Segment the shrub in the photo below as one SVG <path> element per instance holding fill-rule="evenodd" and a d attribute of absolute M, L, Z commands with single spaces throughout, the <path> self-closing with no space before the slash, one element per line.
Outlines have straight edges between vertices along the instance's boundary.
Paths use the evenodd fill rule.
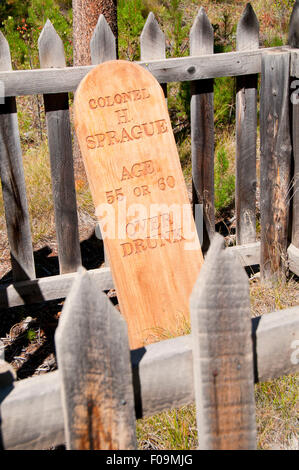
<path fill-rule="evenodd" d="M 13 64 L 15 68 L 39 68 L 38 47 L 38 39 L 42 29 L 47 19 L 50 19 L 57 32 L 63 41 L 65 46 L 67 63 L 70 65 L 72 62 L 72 14 L 70 10 L 62 14 L 58 6 L 54 0 L 32 0 L 26 3 L 24 9 L 18 10 L 22 15 L 8 16 L 2 23 L 2 31 L 9 43 L 11 50 Z"/>
<path fill-rule="evenodd" d="M 119 35 L 118 39 L 119 53 L 119 57 L 128 60 L 138 60 L 140 56 L 140 52 L 139 37 L 145 23 L 145 19 L 149 12 L 141 0 L 118 0 L 118 25 Z"/>

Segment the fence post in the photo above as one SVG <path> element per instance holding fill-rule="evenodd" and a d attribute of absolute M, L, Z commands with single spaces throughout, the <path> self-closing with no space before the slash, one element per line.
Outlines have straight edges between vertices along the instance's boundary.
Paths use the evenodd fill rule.
<path fill-rule="evenodd" d="M 294 165 L 293 178 L 293 189 L 292 196 L 293 194 L 292 217 L 292 243 L 295 248 L 299 249 L 299 131 L 298 133 L 299 125 L 299 97 L 298 93 L 299 83 L 299 76 L 295 77 L 291 77 L 291 91 L 293 99 L 292 100 L 292 134 L 293 156 Z M 299 48 L 299 0 L 297 0 L 294 6 L 290 20 L 288 44 L 293 48 Z M 296 53 L 297 61 L 299 61 L 299 51 Z"/>
<path fill-rule="evenodd" d="M 101 64 L 106 61 L 113 60 L 117 60 L 116 39 L 112 31 L 103 14 L 100 14 L 99 18 L 90 42 L 91 61 L 93 65 Z M 105 266 L 109 268 L 109 260 L 107 251 L 104 246 L 104 258 Z M 100 226 L 97 222 L 97 232 L 102 238 Z M 76 135 L 74 139 L 77 139 Z"/>
<path fill-rule="evenodd" d="M 115 36 L 112 31 L 103 14 L 102 13 L 99 17 L 98 21 L 93 33 L 90 44 L 91 62 L 93 65 L 100 64 L 104 62 L 109 60 L 113 60 L 117 59 L 116 42 Z"/>
<path fill-rule="evenodd" d="M 66 440 L 68 449 L 81 450 L 130 450 L 136 448 L 135 423 L 135 416 L 131 365 L 126 323 L 122 316 L 115 308 L 105 294 L 99 291 L 87 272 L 81 268 L 69 294 L 66 300 L 55 336 L 58 366 L 60 372 L 65 426 Z"/>
<path fill-rule="evenodd" d="M 193 290 L 190 301 L 191 320 L 193 344 L 193 357 L 195 396 L 197 412 L 197 422 L 199 438 L 199 448 L 203 450 L 256 449 L 256 434 L 254 388 L 253 355 L 253 348 L 251 334 L 250 304 L 248 279 L 244 270 L 233 254 L 224 248 L 224 239 L 220 235 L 215 234 L 205 261 Z"/>
<path fill-rule="evenodd" d="M 0 173 L 5 211 L 7 230 L 11 253 L 11 261 L 14 281 L 21 281 L 35 278 L 35 271 L 28 206 L 27 201 L 21 148 L 19 130 L 15 97 L 6 97 L 4 104 L 0 104 Z M 12 70 L 10 52 L 8 43 L 0 30 L 0 69 L 5 71 Z"/>
<path fill-rule="evenodd" d="M 68 93 L 54 94 L 44 95 L 44 99 L 48 136 L 51 166 L 51 171 L 55 217 L 55 221 L 58 246 L 58 255 L 61 275 L 70 272 L 75 272 L 81 264 L 81 256 L 79 238 L 78 222 L 74 176 L 72 143 L 69 110 Z M 51 23 L 48 19 L 38 40 L 40 64 L 42 68 L 62 67 L 66 66 L 63 43 Z"/>
<path fill-rule="evenodd" d="M 199 204 L 203 206 L 203 235 L 202 250 L 206 251 L 215 232 L 214 199 L 214 104 L 213 93 L 214 79 L 205 79 L 207 80 L 192 81 L 190 85 L 191 89 L 191 135 L 192 157 L 193 208 L 196 212 L 196 205 Z M 213 54 L 214 50 L 214 34 L 213 29 L 203 7 L 201 7 L 192 27 L 190 33 L 190 56 Z"/>
<path fill-rule="evenodd" d="M 140 37 L 140 45 L 141 61 L 162 59 L 166 59 L 166 51 L 165 36 L 158 23 L 153 13 L 151 11 L 148 16 Z M 167 83 L 161 84 L 166 100 L 167 98 Z"/>
<path fill-rule="evenodd" d="M 237 90 L 236 103 L 236 214 L 236 233 L 237 245 L 251 243 L 256 241 L 256 151 L 257 129 L 257 75 L 237 76 L 236 83 Z M 248 3 L 238 24 L 237 29 L 237 51 L 254 50 L 259 49 L 259 24 L 254 11 L 250 3 Z"/>
<path fill-rule="evenodd" d="M 292 150 L 290 137 L 289 100 L 290 52 L 281 53 L 269 52 L 262 56 L 260 112 L 260 138 L 261 142 L 260 189 L 261 233 L 261 255 L 260 262 L 262 282 L 270 282 L 276 279 L 284 279 L 287 271 L 287 253 L 289 210 L 290 175 Z"/>

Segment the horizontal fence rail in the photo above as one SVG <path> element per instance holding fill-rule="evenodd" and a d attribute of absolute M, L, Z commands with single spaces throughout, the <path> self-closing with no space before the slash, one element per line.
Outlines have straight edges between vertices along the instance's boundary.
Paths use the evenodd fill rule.
<path fill-rule="evenodd" d="M 204 55 L 198 56 L 142 61 L 136 61 L 136 63 L 145 68 L 161 83 L 189 81 L 215 78 L 220 77 L 231 77 L 261 73 L 261 59 L 264 54 L 279 52 L 288 52 L 292 54 L 292 63 L 291 70 L 294 76 L 299 76 L 296 50 L 288 46 L 281 46 L 272 48 L 260 49 L 253 51 L 230 52 Z M 29 95 L 74 92 L 82 80 L 95 66 L 78 66 L 61 68 L 22 70 L 4 72 L 0 72 L 0 79 L 3 83 L 5 96 L 20 96 Z"/>
<path fill-rule="evenodd" d="M 6 286 L 0 286 L 0 307 L 1 309 L 13 307 L 64 298 L 69 294 L 72 285 L 76 277 L 77 273 L 70 273 L 42 278 L 31 281 L 25 281 Z M 108 291 L 114 288 L 114 285 L 110 268 L 99 268 L 101 269 L 90 270 L 88 271 L 91 277 L 98 286 L 99 289 L 103 291 Z"/>
<path fill-rule="evenodd" d="M 259 25 L 252 6 L 248 3 L 237 26 L 237 48 L 235 52 L 213 53 L 214 35 L 212 26 L 203 8 L 199 10 L 190 32 L 190 53 L 188 57 L 166 58 L 165 36 L 153 14 L 149 14 L 140 37 L 141 61 L 136 62 L 151 72 L 161 84 L 167 98 L 167 83 L 189 81 L 191 89 L 191 138 L 193 198 L 194 211 L 197 203 L 203 206 L 203 251 L 206 252 L 215 230 L 214 175 L 214 105 L 213 101 L 214 79 L 218 77 L 236 77 L 236 186 L 235 195 L 236 217 L 236 247 L 243 265 L 261 264 L 261 276 L 263 281 L 270 279 L 284 266 L 285 272 L 289 267 L 297 275 L 299 271 L 298 259 L 299 255 L 297 214 L 298 198 L 298 152 L 297 135 L 299 106 L 296 99 L 289 103 L 294 84 L 299 77 L 298 4 L 296 2 L 290 22 L 288 45 L 269 48 L 259 48 Z M 81 81 L 98 63 L 117 58 L 116 40 L 104 16 L 100 16 L 90 43 L 92 62 L 91 66 L 65 67 L 63 43 L 48 20 L 39 38 L 40 69 L 28 70 L 11 70 L 9 46 L 0 32 L 0 54 L 5 58 L 0 71 L 0 80 L 7 102 L 17 96 L 41 93 L 44 97 L 51 166 L 54 206 L 60 273 L 74 272 L 81 264 L 76 197 L 74 185 L 68 97 L 68 92 L 74 92 Z M 29 217 L 27 204 L 16 114 L 11 112 L 14 123 L 9 124 L 18 152 L 10 152 L 7 156 L 7 164 L 2 164 L 2 187 L 7 188 L 6 167 L 11 168 L 12 174 L 10 180 L 16 180 L 18 193 L 22 196 L 11 203 L 9 194 L 14 192 L 4 190 L 6 216 L 11 254 L 14 288 L 10 289 L 12 296 L 17 282 L 35 278 L 30 228 L 28 224 Z M 275 157 L 266 149 L 271 149 L 274 141 L 261 122 L 261 179 L 268 182 L 267 188 L 263 182 L 261 190 L 261 243 L 257 246 L 255 220 L 256 195 L 257 97 L 257 74 L 261 74 L 260 108 L 266 110 L 266 104 L 275 117 L 275 107 L 284 102 L 285 113 L 280 120 L 280 132 L 275 145 L 279 153 L 288 142 L 288 151 L 277 158 L 276 169 L 280 177 L 275 190 L 269 173 Z M 10 148 L 7 124 L 8 117 L 4 112 L 1 134 L 4 148 Z M 20 210 L 23 215 L 19 220 L 24 221 L 21 239 L 15 236 L 14 216 Z M 284 75 L 284 87 L 280 86 L 282 75 L 279 60 L 289 64 L 288 70 Z M 0 287 L 0 305 L 11 305 L 5 298 L 7 289 Z M 269 96 L 271 83 L 277 85 L 277 96 L 270 100 Z M 292 248 L 288 249 L 287 235 L 292 224 Z M 273 229 L 270 236 L 265 227 L 269 222 Z M 289 217 L 291 205 L 293 209 L 292 221 Z M 265 64 L 272 62 L 271 71 Z M 292 123 L 286 122 L 292 114 Z M 281 146 L 281 136 L 285 141 Z"/>
<path fill-rule="evenodd" d="M 68 273 L 63 275 L 51 276 L 38 279 L 31 281 L 25 281 L 7 285 L 0 286 L 0 309 L 4 309 L 28 304 L 65 298 L 69 293 L 77 273 Z M 242 266 L 251 266 L 260 264 L 260 242 L 255 242 L 250 244 L 230 247 L 226 248 L 230 251 L 237 257 Z M 102 268 L 88 271 L 101 290 L 106 291 L 114 288 L 114 284 L 110 268 Z M 288 248 L 288 257 L 289 267 L 292 272 L 299 276 L 299 251 L 292 243 Z"/>
<path fill-rule="evenodd" d="M 87 421 L 83 417 L 89 408 L 90 429 L 96 433 L 103 428 L 95 425 L 98 419 L 107 419 L 108 408 L 114 413 L 113 428 L 102 437 L 100 448 L 112 445 L 114 449 L 119 447 L 118 439 L 128 439 L 129 445 L 134 447 L 134 434 L 132 418 L 132 405 L 135 410 L 134 417 L 139 418 L 152 415 L 164 410 L 196 402 L 197 409 L 201 409 L 208 397 L 201 393 L 207 388 L 198 379 L 203 372 L 207 380 L 213 372 L 218 381 L 209 385 L 220 398 L 218 412 L 224 416 L 232 406 L 229 418 L 218 422 L 220 436 L 224 437 L 225 447 L 231 447 L 232 443 L 226 441 L 223 425 L 229 423 L 234 429 L 234 433 L 240 431 L 236 419 L 236 406 L 240 407 L 238 414 L 253 396 L 253 383 L 269 380 L 284 375 L 298 372 L 299 307 L 295 307 L 270 313 L 250 320 L 250 300 L 247 277 L 230 249 L 224 249 L 223 237 L 215 235 L 191 297 L 192 331 L 189 335 L 163 341 L 134 350 L 128 356 L 127 334 L 123 319 L 107 297 L 100 292 L 94 278 L 84 270 L 78 273 L 63 309 L 55 336 L 58 365 L 58 371 L 16 382 L 0 369 L 1 436 L 4 449 L 40 449 L 68 442 L 68 448 L 89 448 L 88 437 L 83 431 Z M 248 441 L 243 442 L 243 447 L 255 447 L 252 437 L 255 429 L 252 419 L 254 412 L 248 415 Z M 126 422 L 127 431 L 124 436 L 118 438 L 118 427 L 123 418 Z M 223 390 L 232 380 L 230 394 L 222 396 Z M 207 341 L 215 341 L 210 349 L 202 349 Z M 212 400 L 209 406 L 212 414 L 218 405 Z M 203 370 L 199 365 L 200 357 L 204 357 Z M 210 293 L 216 286 L 218 295 L 214 296 Z M 212 447 L 219 447 L 218 437 Z M 244 349 L 244 330 L 246 338 L 246 353 Z M 111 348 L 112 339 L 119 344 Z M 119 422 L 117 409 L 123 414 Z M 212 368 L 205 371 L 210 360 Z M 199 432 L 203 431 L 199 417 Z M 239 395 L 246 381 L 246 389 Z M 221 341 L 214 340 L 220 333 Z M 209 323 L 207 337 L 205 325 Z M 240 448 L 239 444 L 235 442 L 234 447 Z"/>
<path fill-rule="evenodd" d="M 40 376 L 15 382 L 13 389 L 1 403 L 1 418 L 2 440 L 6 449 L 43 449 L 65 443 L 64 432 L 63 410 L 61 400 L 60 371 L 55 371 Z M 162 341 L 131 352 L 131 359 L 133 370 L 133 377 L 136 417 L 139 418 L 153 415 L 164 410 L 193 403 L 195 399 L 194 394 L 194 384 L 192 362 L 192 337 L 188 336 Z M 292 348 L 292 342 L 299 333 L 299 326 L 298 307 L 278 311 L 252 319 L 252 333 L 254 342 L 255 382 L 261 382 L 298 371 L 298 365 L 292 364 L 291 357 L 294 352 Z M 3 389 L 2 396 L 6 393 Z"/>

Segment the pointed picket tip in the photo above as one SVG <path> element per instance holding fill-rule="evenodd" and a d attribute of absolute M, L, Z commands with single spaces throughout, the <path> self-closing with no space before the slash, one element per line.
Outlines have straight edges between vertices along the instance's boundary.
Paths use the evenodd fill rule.
<path fill-rule="evenodd" d="M 81 266 L 77 271 L 77 275 L 73 283 L 71 290 L 66 299 L 61 315 L 58 326 L 55 333 L 55 340 L 61 349 L 67 343 L 66 334 L 71 342 L 72 338 L 67 333 L 72 326 L 74 329 L 79 328 L 81 321 L 101 322 L 100 318 L 102 313 L 104 317 L 102 321 L 107 321 L 107 325 L 111 326 L 112 319 L 119 324 L 119 328 L 123 329 L 127 335 L 127 325 L 125 320 L 115 308 L 105 293 L 99 290 L 97 286 L 85 268 Z M 110 322 L 105 312 L 108 312 L 111 317 Z M 84 312 L 89 314 L 86 317 Z"/>
<path fill-rule="evenodd" d="M 236 42 L 237 50 L 242 50 L 257 49 L 259 46 L 259 22 L 252 6 L 250 3 L 247 3 L 242 15 L 238 23 L 237 27 Z"/>
<path fill-rule="evenodd" d="M 289 28 L 288 43 L 291 47 L 298 48 L 299 48 L 299 0 L 296 0 L 296 1 L 293 8 L 290 20 Z"/>
<path fill-rule="evenodd" d="M 10 48 L 7 40 L 1 31 L 0 32 L 0 70 L 3 71 L 11 70 L 12 69 L 11 60 Z"/>
<path fill-rule="evenodd" d="M 42 68 L 59 67 L 65 67 L 66 65 L 64 46 L 61 39 L 50 20 L 48 19 L 39 37 L 38 42 L 40 65 Z"/>
<path fill-rule="evenodd" d="M 150 12 L 147 18 L 140 36 L 140 41 L 149 40 L 155 40 L 160 42 L 165 41 L 165 36 L 153 12 Z"/>
<path fill-rule="evenodd" d="M 216 233 L 214 236 L 202 267 L 190 297 L 190 307 L 191 315 L 197 315 L 197 311 L 207 311 L 213 308 L 215 312 L 220 309 L 228 308 L 234 296 L 246 305 L 247 300 L 249 303 L 249 287 L 248 278 L 244 269 L 234 253 L 225 248 L 225 241 L 223 237 Z"/>
<path fill-rule="evenodd" d="M 190 55 L 212 54 L 214 51 L 214 32 L 213 28 L 204 8 L 201 7 L 195 19 L 190 31 Z"/>
<path fill-rule="evenodd" d="M 141 60 L 149 60 L 162 59 L 166 57 L 165 52 L 165 48 L 166 44 L 165 39 L 165 35 L 160 27 L 160 26 L 153 13 L 151 11 L 148 16 L 140 36 L 140 40 Z"/>
<path fill-rule="evenodd" d="M 117 59 L 116 40 L 114 35 L 104 15 L 102 13 L 99 18 L 91 39 L 90 44 L 91 61 L 93 65 L 99 64 L 109 60 L 113 60 Z"/>
<path fill-rule="evenodd" d="M 77 271 L 77 274 L 72 285 L 70 292 L 66 298 L 59 320 L 58 326 L 55 332 L 55 340 L 56 348 L 59 349 L 64 343 L 64 337 L 68 330 L 68 324 L 69 324 L 73 309 L 73 305 L 80 306 L 82 294 L 82 290 L 84 287 L 85 282 L 89 283 L 88 274 L 84 267 L 80 267 Z"/>
<path fill-rule="evenodd" d="M 224 238 L 218 234 L 215 234 L 191 296 L 190 303 L 191 333 L 193 360 L 194 394 L 196 406 L 197 424 L 200 450 L 241 449 L 256 449 L 256 432 L 252 335 L 249 287 L 249 281 L 244 269 L 234 253 L 224 247 Z M 236 416 L 242 425 L 236 427 Z M 229 389 L 229 394 L 224 390 Z"/>
<path fill-rule="evenodd" d="M 55 342 L 58 366 L 60 372 L 62 405 L 64 410 L 65 436 L 67 448 L 72 450 L 127 449 L 131 450 L 136 448 L 135 419 L 134 401 L 129 344 L 126 321 L 105 294 L 99 288 L 88 272 L 84 268 L 80 268 L 65 302 L 55 334 Z"/>

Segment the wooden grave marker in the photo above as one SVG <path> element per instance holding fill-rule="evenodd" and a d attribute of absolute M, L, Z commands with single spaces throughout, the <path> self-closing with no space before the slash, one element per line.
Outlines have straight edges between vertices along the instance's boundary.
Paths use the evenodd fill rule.
<path fill-rule="evenodd" d="M 153 341 L 153 336 L 172 333 L 189 318 L 189 297 L 203 262 L 202 254 L 195 226 L 162 88 L 154 77 L 147 70 L 136 64 L 121 60 L 105 62 L 93 69 L 81 82 L 76 92 L 74 109 L 76 130 L 100 226 L 109 260 L 121 311 L 128 323 L 129 341 L 132 349 Z"/>

